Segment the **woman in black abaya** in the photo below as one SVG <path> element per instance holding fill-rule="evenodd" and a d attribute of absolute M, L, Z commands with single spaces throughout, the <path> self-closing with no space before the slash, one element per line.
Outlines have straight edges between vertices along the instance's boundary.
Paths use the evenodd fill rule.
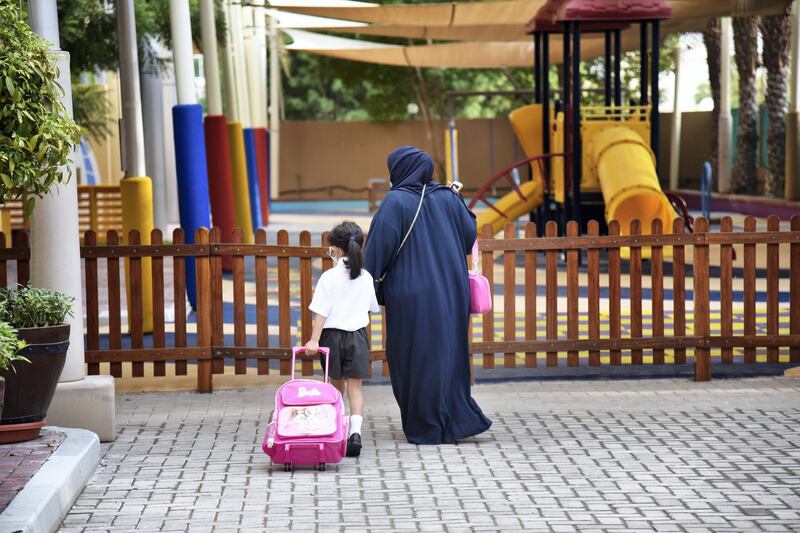
<path fill-rule="evenodd" d="M 466 258 L 477 236 L 475 216 L 466 208 L 461 197 L 449 188 L 432 181 L 433 162 L 427 153 L 412 147 L 401 147 L 392 152 L 388 159 L 391 188 L 371 223 L 365 255 L 365 268 L 377 279 L 386 273 L 382 286 L 387 318 L 387 355 L 393 391 L 401 412 L 403 430 L 409 442 L 416 444 L 434 444 L 451 443 L 486 431 L 491 424 L 470 395 L 470 362 L 468 349 L 469 293 Z M 417 219 L 399 255 L 398 250 L 417 212 L 424 186 L 424 198 Z"/>

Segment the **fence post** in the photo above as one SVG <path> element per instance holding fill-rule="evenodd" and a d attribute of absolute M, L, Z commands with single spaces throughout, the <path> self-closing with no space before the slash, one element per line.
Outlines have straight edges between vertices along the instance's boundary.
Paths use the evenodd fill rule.
<path fill-rule="evenodd" d="M 493 251 L 485 251 L 481 252 L 481 261 L 482 273 L 487 279 L 489 283 L 492 299 L 494 299 L 495 290 L 494 287 L 494 276 Z M 492 309 L 482 316 L 482 333 L 484 342 L 492 342 L 494 339 L 494 320 L 495 316 L 494 309 L 492 305 Z M 494 368 L 495 353 L 484 353 L 482 366 L 485 368 Z M 482 240 L 491 240 L 495 237 L 491 226 L 487 224 L 481 230 L 481 236 Z"/>
<path fill-rule="evenodd" d="M 513 250 L 507 250 L 503 253 L 504 259 L 504 274 L 503 278 L 504 296 L 504 340 L 507 342 L 516 340 L 516 252 Z M 509 222 L 505 224 L 504 233 L 504 239 L 509 240 L 516 238 L 516 227 L 514 223 Z M 514 352 L 504 353 L 504 362 L 503 366 L 506 368 L 512 368 L 516 366 L 516 355 Z"/>
<path fill-rule="evenodd" d="M 701 339 L 695 349 L 695 381 L 711 381 L 711 371 L 710 350 L 708 346 L 709 334 L 709 248 L 705 237 L 708 230 L 708 220 L 701 217 L 695 222 L 694 233 L 703 238 L 702 243 L 694 244 L 693 255 L 694 314 L 694 334 Z"/>
<path fill-rule="evenodd" d="M 197 331 L 197 346 L 208 348 L 209 354 L 211 353 L 211 291 L 209 237 L 208 230 L 201 227 L 195 231 L 195 245 L 206 245 L 206 251 L 195 256 L 195 263 L 197 286 L 197 309 L 196 313 Z M 197 392 L 213 392 L 213 385 L 212 360 L 207 358 L 198 360 L 197 383 Z"/>
<path fill-rule="evenodd" d="M 800 334 L 800 243 L 792 243 L 790 246 L 790 334 L 795 335 Z M 790 362 L 795 363 L 800 362 L 800 347 L 796 346 L 790 347 Z M 794 215 L 791 220 L 791 231 L 800 231 L 800 215 Z"/>

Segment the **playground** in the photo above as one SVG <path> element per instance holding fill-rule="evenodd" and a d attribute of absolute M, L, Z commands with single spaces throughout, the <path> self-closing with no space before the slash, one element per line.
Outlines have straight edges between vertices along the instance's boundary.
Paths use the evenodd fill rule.
<path fill-rule="evenodd" d="M 795 530 L 800 524 L 796 436 L 800 345 L 800 7 L 797 2 L 645 1 L 491 0 L 480 2 L 376 4 L 336 1 L 168 2 L 169 28 L 137 33 L 138 24 L 154 24 L 142 4 L 119 0 L 113 14 L 119 46 L 114 68 L 61 76 L 63 114 L 72 114 L 71 91 L 101 86 L 113 127 L 78 134 L 72 163 L 55 164 L 74 179 L 55 179 L 54 193 L 7 183 L 14 171 L 0 156 L 0 289 L 31 286 L 60 290 L 73 307 L 60 324 L 65 361 L 40 417 L 0 419 L 0 443 L 0 466 L 0 529 L 84 531 L 350 531 Z M 320 276 L 335 265 L 328 253 L 327 231 L 346 219 L 367 230 L 390 190 L 385 161 L 387 151 L 407 143 L 431 152 L 437 182 L 456 190 L 477 217 L 477 256 L 463 259 L 488 280 L 492 309 L 470 317 L 468 360 L 475 398 L 494 422 L 491 431 L 453 446 L 418 447 L 406 443 L 393 397 L 386 351 L 386 310 L 371 315 L 363 456 L 311 470 L 284 471 L 260 451 L 277 390 L 295 374 L 322 380 L 318 359 L 303 354 L 292 369 L 292 351 L 310 340 L 315 321 L 309 306 Z M 713 109 L 681 114 L 680 56 L 693 46 L 706 48 L 708 76 Z M 22 25 L 45 37 L 56 66 L 68 73 L 75 33 L 60 31 L 55 1 L 31 2 Z M 782 73 L 785 108 L 775 114 L 773 45 L 778 22 L 789 28 Z M 748 99 L 743 55 L 756 53 L 752 91 L 764 90 L 763 112 Z M 376 90 L 379 85 L 413 85 L 413 102 Z M 748 51 L 742 44 L 744 19 L 756 28 Z M 390 95 L 404 111 L 381 120 Z M 488 83 L 473 72 L 503 74 L 503 82 Z M 355 77 L 362 92 L 344 93 Z M 740 83 L 733 114 L 730 91 Z M 144 68 L 155 59 L 168 68 Z M 0 360 L 6 381 L 15 379 Z"/>

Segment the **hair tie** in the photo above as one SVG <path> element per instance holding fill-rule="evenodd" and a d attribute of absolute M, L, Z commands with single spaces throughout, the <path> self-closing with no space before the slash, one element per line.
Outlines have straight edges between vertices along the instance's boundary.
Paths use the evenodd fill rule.
<path fill-rule="evenodd" d="M 351 241 L 355 241 L 356 239 L 356 237 L 354 236 L 350 236 L 349 239 Z"/>

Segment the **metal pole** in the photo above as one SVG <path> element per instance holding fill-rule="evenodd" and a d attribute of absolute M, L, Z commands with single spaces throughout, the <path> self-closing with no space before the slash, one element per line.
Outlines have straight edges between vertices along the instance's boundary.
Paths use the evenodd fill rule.
<path fill-rule="evenodd" d="M 31 223 L 31 275 L 34 286 L 53 289 L 75 298 L 73 316 L 66 319 L 70 325 L 70 343 L 65 365 L 58 381 L 62 382 L 82 380 L 85 376 L 82 301 L 81 268 L 77 195 L 77 180 L 73 173 L 72 179 L 65 183 L 54 185 L 45 197 L 37 200 Z M 59 83 L 63 92 L 60 101 L 68 114 L 72 117 L 72 101 L 69 59 L 69 53 L 60 50 L 60 41 L 56 0 L 31 0 L 28 4 L 31 29 L 52 44 L 50 50 L 59 71 Z M 70 167 L 63 167 L 62 173 L 70 172 Z"/>
<path fill-rule="evenodd" d="M 614 30 L 614 106 L 622 106 L 622 91 L 621 68 L 622 53 L 621 52 L 621 30 Z"/>
<path fill-rule="evenodd" d="M 534 49 L 534 62 L 533 66 L 534 82 L 534 99 L 535 103 L 541 103 L 542 99 L 542 76 L 541 67 L 542 63 L 541 58 L 541 33 L 537 31 L 533 33 Z"/>
<path fill-rule="evenodd" d="M 648 46 L 647 21 L 640 22 L 640 105 L 647 105 L 649 101 L 648 95 L 649 89 L 649 74 L 648 69 L 649 65 L 648 56 Z"/>
<path fill-rule="evenodd" d="M 138 61 L 138 55 L 133 0 L 118 0 L 116 4 L 117 27 L 119 42 L 119 75 L 122 106 L 122 147 L 121 154 L 123 158 L 122 164 L 125 177 L 142 177 L 146 175 L 143 126 Z"/>
<path fill-rule="evenodd" d="M 610 107 L 612 100 L 612 82 L 613 78 L 612 71 L 612 35 L 610 30 L 606 30 L 604 33 L 605 52 L 604 57 L 604 87 L 605 105 Z"/>
<path fill-rule="evenodd" d="M 541 36 L 542 50 L 541 60 L 542 80 L 543 125 L 542 136 L 543 134 L 543 149 L 544 153 L 549 153 L 551 149 L 550 120 L 550 80 L 549 73 L 550 69 L 549 58 L 549 33 L 543 32 Z M 550 175 L 550 160 L 549 157 L 545 162 L 548 178 Z"/>
<path fill-rule="evenodd" d="M 800 199 L 800 2 L 794 0 L 792 8 L 791 49 L 790 64 L 790 80 L 789 89 L 790 97 L 789 108 L 786 118 L 786 128 L 785 199 L 795 201 Z"/>
<path fill-rule="evenodd" d="M 222 114 L 222 103 L 219 73 L 219 62 L 217 46 L 217 38 L 215 20 L 215 0 L 200 0 L 200 17 L 204 64 L 204 72 L 206 84 L 206 96 L 209 115 L 216 116 Z"/>
<path fill-rule="evenodd" d="M 660 117 L 659 110 L 660 94 L 659 83 L 660 61 L 660 20 L 652 20 L 651 59 L 652 64 L 650 73 L 651 79 L 651 146 L 656 159 L 656 168 L 658 177 L 662 175 L 659 165 L 660 159 L 659 155 L 660 147 Z"/>
<path fill-rule="evenodd" d="M 565 128 L 564 135 L 564 144 L 565 152 L 570 153 L 573 149 L 574 135 L 571 118 L 573 113 L 571 83 L 571 58 L 570 21 L 563 21 L 563 34 L 562 39 L 563 43 L 562 66 L 562 100 L 564 108 L 564 124 Z M 573 158 L 565 155 L 564 160 L 564 190 L 567 191 L 567 185 L 574 182 L 573 175 Z M 565 197 L 564 215 L 575 203 L 568 203 Z M 570 198 L 575 192 L 570 190 Z M 564 221 L 563 215 L 561 220 Z"/>
<path fill-rule="evenodd" d="M 278 31 L 273 20 L 271 18 L 269 29 L 270 51 L 270 103 L 269 107 L 270 113 L 270 191 L 273 198 L 279 197 L 280 180 L 279 172 L 280 144 L 280 89 L 281 85 L 280 64 L 278 53 Z"/>
<path fill-rule="evenodd" d="M 680 45 L 676 49 L 675 53 L 674 84 L 673 112 L 671 124 L 670 161 L 670 169 L 669 186 L 671 190 L 676 190 L 679 186 L 679 173 L 681 132 L 680 87 L 680 70 L 682 58 L 682 49 Z"/>
<path fill-rule="evenodd" d="M 722 17 L 720 21 L 720 107 L 718 131 L 718 174 L 717 179 L 719 193 L 729 193 L 731 189 L 732 143 L 731 85 L 731 75 L 730 71 L 731 55 L 732 26 L 730 17 Z"/>
<path fill-rule="evenodd" d="M 580 39 L 581 33 L 580 22 L 576 21 L 572 23 L 572 73 L 573 77 L 572 86 L 572 130 L 573 188 L 573 209 L 572 218 L 581 225 L 581 192 L 582 170 L 582 145 L 580 131 L 581 80 L 580 75 Z"/>

